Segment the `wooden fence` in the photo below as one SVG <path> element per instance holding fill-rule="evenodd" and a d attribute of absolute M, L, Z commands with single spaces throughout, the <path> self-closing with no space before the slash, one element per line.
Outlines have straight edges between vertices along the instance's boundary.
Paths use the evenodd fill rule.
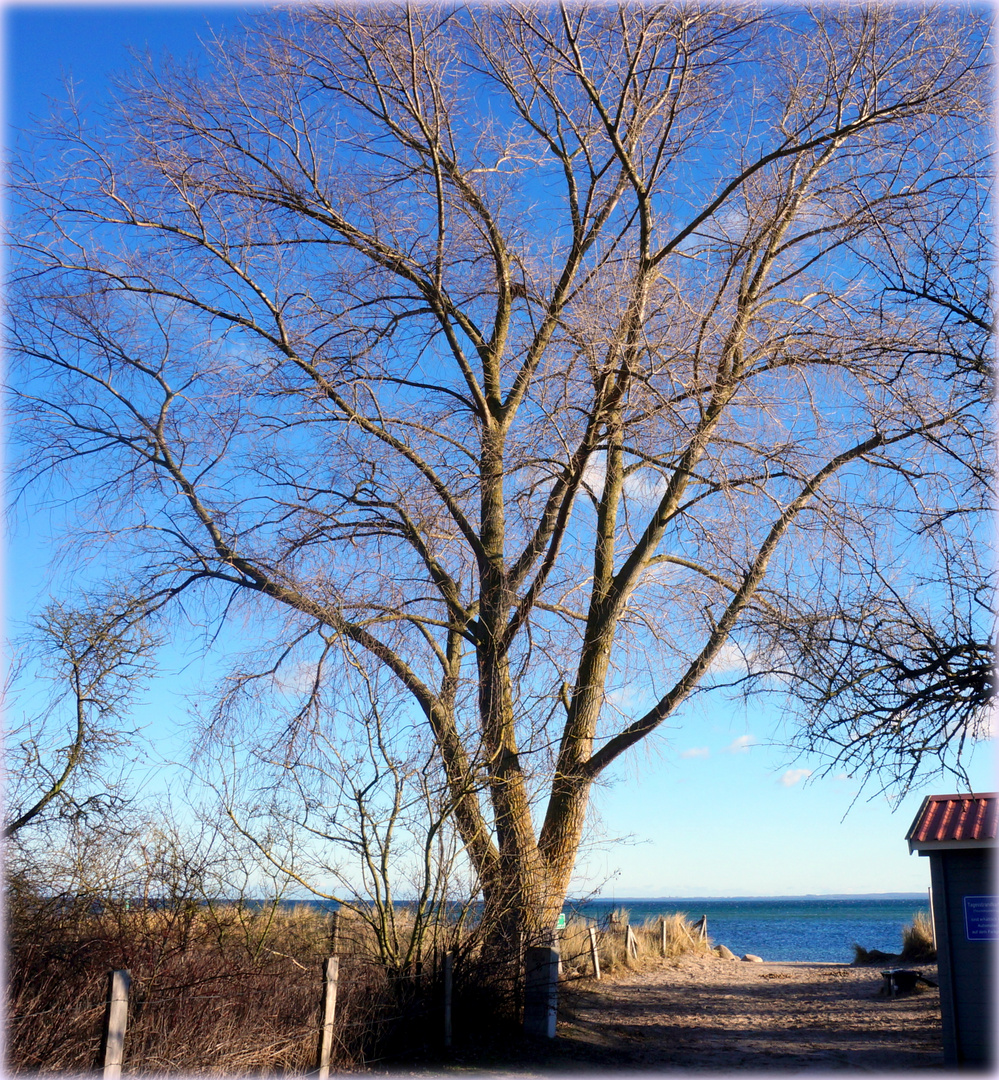
<path fill-rule="evenodd" d="M 97 1068 L 107 1080 L 119 1080 L 122 1074 L 131 977 L 127 970 L 109 971 L 107 997 L 104 1015 L 103 1030 Z M 330 1063 L 336 1024 L 336 1007 L 339 978 L 339 957 L 331 956 L 324 961 L 322 967 L 323 978 L 320 1002 L 315 1065 L 311 1074 L 321 1080 L 327 1080 L 330 1073 Z M 443 956 L 444 990 L 442 1037 L 445 1047 L 451 1046 L 452 1014 L 451 973 L 453 969 L 453 954 L 447 953 Z"/>
<path fill-rule="evenodd" d="M 524 1026 L 528 1033 L 554 1037 L 559 954 L 558 948 L 529 949 L 528 982 L 525 1004 Z M 101 1041 L 97 1068 L 107 1080 L 120 1080 L 125 1058 L 125 1042 L 131 979 L 128 970 L 109 971 Z M 336 1028 L 336 1011 L 339 977 L 339 958 L 332 954 L 323 963 L 315 1062 L 312 1075 L 324 1080 L 328 1078 Z M 453 1035 L 452 1017 L 454 954 L 446 951 L 442 959 L 443 993 L 440 1038 L 444 1048 L 451 1048 Z M 601 971 L 596 927 L 590 926 L 588 932 L 592 976 L 600 980 Z M 638 956 L 638 941 L 630 926 L 624 923 L 623 932 L 626 953 L 630 958 Z M 698 938 L 705 939 L 707 935 L 706 915 L 693 928 Z M 664 917 L 661 924 L 661 948 L 663 957 L 667 951 L 667 925 Z M 337 947 L 337 920 L 333 919 L 330 940 L 331 948 Z M 610 933 L 615 933 L 621 928 L 613 926 Z"/>

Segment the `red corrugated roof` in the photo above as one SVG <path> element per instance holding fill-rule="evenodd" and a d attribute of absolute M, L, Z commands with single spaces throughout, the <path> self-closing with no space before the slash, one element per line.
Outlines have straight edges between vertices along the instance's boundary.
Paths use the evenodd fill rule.
<path fill-rule="evenodd" d="M 946 795 L 930 796 L 925 799 L 906 837 L 910 844 L 947 842 L 984 841 L 996 841 L 999 818 L 999 793 L 987 793 L 975 795 Z"/>

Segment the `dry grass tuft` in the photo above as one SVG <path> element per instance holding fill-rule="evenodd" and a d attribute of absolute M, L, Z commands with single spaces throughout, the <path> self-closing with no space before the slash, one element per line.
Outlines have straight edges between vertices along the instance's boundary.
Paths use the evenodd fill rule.
<path fill-rule="evenodd" d="M 923 912 L 915 912 L 912 923 L 903 928 L 903 946 L 901 954 L 901 959 L 906 962 L 918 962 L 927 963 L 936 961 L 937 955 L 934 944 L 932 923 L 927 913 Z"/>
<path fill-rule="evenodd" d="M 331 921 L 327 913 L 305 906 L 287 909 L 274 904 L 177 902 L 148 908 L 78 897 L 49 897 L 8 885 L 7 1072 L 92 1072 L 98 1052 L 108 970 L 126 968 L 132 979 L 124 1069 L 129 1075 L 255 1075 L 308 1072 L 314 1064 L 323 959 L 331 953 Z M 499 961 L 470 928 L 459 938 L 456 924 L 443 922 L 427 930 L 420 963 L 387 964 L 371 926 L 360 914 L 341 909 L 337 934 L 340 973 L 333 1069 L 352 1072 L 381 1061 L 438 1053 L 442 1034 L 443 950 L 454 950 L 454 1036 L 470 1046 L 517 1031 L 518 972 L 508 957 Z M 687 954 L 707 954 L 710 946 L 679 913 L 632 928 L 639 955 L 626 955 L 627 912 L 597 934 L 602 972 L 662 963 Z M 560 936 L 564 978 L 591 977 L 589 922 L 573 918 Z M 406 912 L 397 912 L 396 928 L 403 943 L 415 932 Z"/>
<path fill-rule="evenodd" d="M 902 932 L 903 944 L 901 952 L 896 954 L 886 953 L 876 949 L 868 950 L 858 944 L 854 943 L 854 965 L 897 963 L 931 963 L 936 961 L 937 956 L 933 941 L 933 929 L 928 915 L 923 912 L 915 912 L 912 923 L 904 927 Z"/>

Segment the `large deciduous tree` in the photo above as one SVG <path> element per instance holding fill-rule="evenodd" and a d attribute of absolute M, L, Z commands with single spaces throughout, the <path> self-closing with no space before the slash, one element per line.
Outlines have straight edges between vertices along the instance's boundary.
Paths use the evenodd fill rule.
<path fill-rule="evenodd" d="M 138 77 L 101 133 L 74 121 L 53 130 L 19 168 L 11 332 L 26 477 L 65 469 L 88 506 L 90 533 L 149 606 L 239 599 L 285 615 L 276 648 L 321 641 L 317 680 L 366 667 L 419 715 L 487 909 L 508 931 L 535 935 L 552 926 L 569 884 L 593 782 L 701 690 L 710 689 L 733 656 L 791 657 L 808 621 L 912 588 L 905 548 L 918 515 L 942 511 L 982 451 L 982 395 L 969 395 L 940 346 L 954 320 L 947 302 L 914 304 L 884 271 L 885 233 L 907 267 L 923 221 L 937 221 L 942 242 L 967 225 L 983 180 L 988 69 L 984 17 L 974 9 L 875 7 L 749 9 L 688 6 L 455 8 L 451 6 L 302 8 L 261 18 L 244 41 L 220 44 L 210 73 L 181 69 Z"/>

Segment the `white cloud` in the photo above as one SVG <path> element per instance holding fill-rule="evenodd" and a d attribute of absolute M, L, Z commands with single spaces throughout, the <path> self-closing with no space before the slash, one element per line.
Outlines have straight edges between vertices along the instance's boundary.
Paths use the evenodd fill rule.
<path fill-rule="evenodd" d="M 800 768 L 786 771 L 781 777 L 779 782 L 786 787 L 794 786 L 812 774 L 812 770 Z"/>
<path fill-rule="evenodd" d="M 733 642 L 726 642 L 719 650 L 709 666 L 709 672 L 716 675 L 737 673 L 742 676 L 749 672 L 749 663 L 753 656 L 747 653 L 737 644 Z"/>
<path fill-rule="evenodd" d="M 627 497 L 645 505 L 654 506 L 660 502 L 666 490 L 666 484 L 663 478 L 656 473 L 649 470 L 641 470 L 631 474 L 626 478 L 624 488 Z"/>
<path fill-rule="evenodd" d="M 666 485 L 662 477 L 650 469 L 640 469 L 628 474 L 624 481 L 624 496 L 646 507 L 657 505 L 665 492 Z M 606 473 L 606 455 L 601 452 L 594 455 L 588 459 L 584 467 L 582 479 L 583 488 L 597 499 L 602 497 Z"/>
<path fill-rule="evenodd" d="M 606 703 L 622 711 L 636 708 L 642 701 L 643 696 L 640 687 L 632 683 L 617 686 L 607 691 L 605 697 Z"/>
<path fill-rule="evenodd" d="M 730 744 L 724 748 L 723 752 L 735 754 L 738 753 L 748 753 L 751 747 L 758 744 L 756 738 L 751 734 L 745 734 L 738 737 Z"/>
<path fill-rule="evenodd" d="M 587 460 L 582 475 L 582 486 L 592 494 L 594 498 L 599 498 L 602 494 L 606 471 L 606 466 L 602 455 L 594 455 Z"/>
<path fill-rule="evenodd" d="M 311 693 L 315 684 L 317 673 L 317 666 L 315 662 L 305 661 L 296 663 L 274 674 L 273 683 L 278 692 L 290 696 L 296 696 Z"/>
<path fill-rule="evenodd" d="M 707 758 L 711 751 L 706 747 L 695 747 L 683 751 L 679 754 L 681 758 Z"/>

